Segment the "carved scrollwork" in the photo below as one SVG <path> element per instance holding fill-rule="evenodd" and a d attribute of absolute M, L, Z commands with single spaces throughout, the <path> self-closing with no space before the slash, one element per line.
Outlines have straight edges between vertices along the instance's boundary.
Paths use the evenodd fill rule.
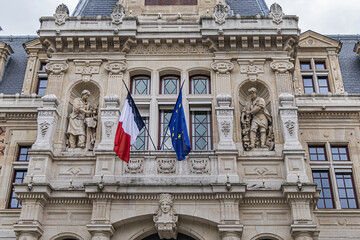
<path fill-rule="evenodd" d="M 174 159 L 157 159 L 158 168 L 157 169 L 158 173 L 162 173 L 167 174 L 175 173 L 176 171 L 176 160 Z"/>
<path fill-rule="evenodd" d="M 128 164 L 126 164 L 125 173 L 130 174 L 136 174 L 143 173 L 144 167 L 144 159 L 130 159 Z"/>
<path fill-rule="evenodd" d="M 48 63 L 45 67 L 46 70 L 51 74 L 55 75 L 59 75 L 66 72 L 68 69 L 68 64 L 66 63 Z"/>
<path fill-rule="evenodd" d="M 118 74 L 125 71 L 127 68 L 127 64 L 124 62 L 110 62 L 105 65 L 105 69 L 111 73 L 109 74 Z"/>
<path fill-rule="evenodd" d="M 194 174 L 205 174 L 209 173 L 210 169 L 209 168 L 209 160 L 207 159 L 191 159 L 190 162 L 190 172 Z"/>
<path fill-rule="evenodd" d="M 273 70 L 277 72 L 282 73 L 288 72 L 288 71 L 293 69 L 294 68 L 294 64 L 288 61 L 284 60 L 274 60 L 270 65 L 270 66 Z"/>
<path fill-rule="evenodd" d="M 234 66 L 234 64 L 230 62 L 222 61 L 220 62 L 215 62 L 211 64 L 212 69 L 218 73 L 224 74 L 228 74 L 229 73 L 233 70 Z"/>
<path fill-rule="evenodd" d="M 57 7 L 54 15 L 53 15 L 55 18 L 55 22 L 57 25 L 61 25 L 65 24 L 66 21 L 69 16 L 69 11 L 68 7 L 64 4 L 62 4 Z"/>
<path fill-rule="evenodd" d="M 215 22 L 221 25 L 222 23 L 223 25 L 226 21 L 226 18 L 229 14 L 229 10 L 225 3 L 221 2 L 214 7 L 213 11 L 213 15 L 215 19 Z"/>
<path fill-rule="evenodd" d="M 125 11 L 123 5 L 122 6 L 121 1 L 117 2 L 113 9 L 111 15 L 113 25 L 114 24 L 118 25 L 122 23 L 122 20 L 125 15 Z"/>
<path fill-rule="evenodd" d="M 290 136 L 293 136 L 294 133 L 295 123 L 294 121 L 289 120 L 285 122 L 285 125 L 287 129 Z"/>

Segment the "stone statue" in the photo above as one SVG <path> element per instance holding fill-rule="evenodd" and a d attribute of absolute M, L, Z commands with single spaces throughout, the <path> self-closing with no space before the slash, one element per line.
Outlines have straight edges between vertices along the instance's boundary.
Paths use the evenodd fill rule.
<path fill-rule="evenodd" d="M 270 114 L 266 108 L 265 100 L 257 95 L 257 89 L 253 87 L 248 90 L 251 98 L 250 101 L 246 102 L 244 109 L 242 111 L 241 116 L 242 136 L 244 148 L 247 151 L 256 148 L 260 148 L 265 149 L 274 150 L 274 135 L 272 127 L 272 118 Z"/>
<path fill-rule="evenodd" d="M 157 211 L 157 215 L 155 216 L 154 217 L 155 226 L 158 232 L 160 239 L 176 239 L 177 235 L 177 224 L 178 218 L 175 214 L 173 207 L 173 198 L 171 194 L 160 194 L 159 206 Z"/>
<path fill-rule="evenodd" d="M 87 148 L 88 150 L 92 150 L 95 143 L 96 136 L 97 118 L 97 107 L 91 106 L 88 102 L 88 97 L 90 96 L 90 92 L 87 90 L 83 90 L 81 94 L 81 98 L 75 98 L 74 100 L 72 113 L 69 116 L 69 123 L 67 131 L 67 134 L 69 138 L 69 148 Z"/>

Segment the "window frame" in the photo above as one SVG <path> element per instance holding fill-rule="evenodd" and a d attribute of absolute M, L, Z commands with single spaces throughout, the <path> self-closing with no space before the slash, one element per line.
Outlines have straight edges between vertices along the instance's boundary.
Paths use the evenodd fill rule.
<path fill-rule="evenodd" d="M 140 75 L 135 75 L 131 77 L 130 82 L 131 83 L 130 86 L 130 90 L 131 94 L 135 95 L 139 95 L 141 96 L 146 95 L 150 95 L 151 93 L 151 76 L 143 74 L 138 74 Z M 147 93 L 143 94 L 139 94 L 134 92 L 135 88 L 134 87 L 134 82 L 135 78 L 139 78 L 140 77 L 147 77 L 148 79 Z"/>
<path fill-rule="evenodd" d="M 333 192 L 333 188 L 332 183 L 331 174 L 329 169 L 324 169 L 322 170 L 312 170 L 312 177 L 314 182 L 314 172 L 320 173 L 320 177 L 321 175 L 321 173 L 326 172 L 328 175 L 329 186 L 331 197 L 332 205 L 333 207 L 331 208 L 325 207 L 323 208 L 319 208 L 318 205 L 319 202 L 317 204 L 317 208 L 320 209 L 336 209 L 335 196 Z M 321 199 L 324 199 L 324 202 L 325 206 L 326 206 L 326 202 L 325 199 L 330 199 L 328 198 L 323 198 L 319 197 L 319 201 Z M 321 180 L 324 178 L 320 178 Z M 319 187 L 318 185 L 317 187 Z M 322 190 L 322 187 L 321 188 Z"/>
<path fill-rule="evenodd" d="M 191 75 L 189 78 L 189 94 L 198 95 L 206 95 L 211 94 L 211 80 L 210 76 L 203 74 L 198 74 L 194 75 Z M 207 84 L 208 86 L 207 93 L 202 94 L 198 94 L 193 91 L 193 82 L 195 81 L 192 79 L 196 77 L 206 77 L 207 79 Z M 194 88 L 195 90 L 195 87 Z"/>
<path fill-rule="evenodd" d="M 8 203 L 7 208 L 10 209 L 20 209 L 22 208 L 19 200 L 18 200 L 12 195 L 15 193 L 15 189 L 14 184 L 15 184 L 16 176 L 18 172 L 22 172 L 25 173 L 25 177 L 23 173 L 22 182 L 23 183 L 27 175 L 27 169 L 22 168 L 20 169 L 14 169 L 13 171 L 13 175 L 11 183 L 10 192 L 8 199 Z M 17 207 L 12 207 L 12 200 L 15 198 L 17 201 Z"/>
<path fill-rule="evenodd" d="M 179 94 L 180 90 L 180 83 L 181 85 L 180 79 L 181 79 L 180 75 L 170 74 L 166 75 L 164 75 L 160 77 L 160 82 L 159 80 L 160 85 L 159 89 L 160 91 L 159 95 L 175 95 Z M 178 81 L 177 80 L 177 84 L 176 89 L 177 87 L 176 93 L 171 94 L 167 93 L 165 93 L 165 89 L 163 89 L 163 84 L 164 78 L 168 78 L 166 77 L 176 77 Z"/>
<path fill-rule="evenodd" d="M 341 208 L 342 209 L 359 209 L 359 205 L 357 196 L 355 183 L 354 178 L 354 176 L 352 172 L 345 172 L 337 171 L 339 172 L 335 172 L 336 181 L 336 185 L 338 192 L 339 200 Z M 349 188 L 339 188 L 338 184 L 338 180 L 337 176 L 341 174 L 341 175 L 348 174 L 350 175 L 350 177 L 352 185 L 352 189 L 354 193 L 354 198 L 350 198 L 355 200 L 355 203 L 356 207 L 354 208 L 343 208 L 343 206 L 341 204 L 341 199 L 346 199 L 347 201 L 348 206 L 349 204 L 349 198 L 341 198 L 340 195 L 340 189 L 345 189 L 345 191 L 345 192 L 347 196 L 347 192 L 346 190 Z M 341 178 L 344 179 L 345 182 L 345 178 Z"/>
<path fill-rule="evenodd" d="M 171 142 L 171 136 L 170 129 L 166 127 L 165 127 L 164 131 L 167 130 L 164 134 L 162 137 L 162 124 L 166 124 L 164 123 L 162 123 L 162 112 L 166 112 L 165 111 L 171 114 L 170 117 L 169 121 L 170 121 L 172 113 L 172 110 L 170 109 L 159 109 L 159 113 L 158 130 L 158 145 L 160 149 L 158 150 L 164 150 L 166 151 L 173 150 L 172 143 L 170 149 L 164 149 L 165 143 L 170 140 Z M 164 142 L 164 146 L 162 146 L 164 136 L 165 137 L 166 137 L 166 135 L 169 131 L 169 138 L 165 141 Z M 163 149 L 160 148 L 163 147 Z"/>
<path fill-rule="evenodd" d="M 326 145 L 308 145 L 309 157 L 309 161 L 314 162 L 328 162 L 329 160 L 328 155 L 327 157 Z M 316 153 L 317 153 L 316 155 L 318 159 L 318 153 L 317 149 L 319 148 L 323 148 L 324 152 L 325 160 L 311 160 L 311 157 L 310 148 L 316 148 Z"/>
<path fill-rule="evenodd" d="M 311 93 L 320 94 L 327 94 L 331 92 L 330 79 L 329 80 L 330 74 L 330 70 L 328 67 L 327 60 L 328 59 L 324 58 L 319 59 L 313 58 L 308 59 L 304 58 L 305 59 L 299 59 L 299 64 L 300 74 L 302 79 L 303 93 L 306 94 L 313 94 Z M 312 81 L 313 92 L 309 93 L 305 91 L 305 87 L 304 78 L 306 79 L 310 77 L 311 75 Z M 321 89 L 325 89 L 325 86 L 320 87 L 319 80 L 324 79 L 322 78 L 326 78 L 327 89 L 328 93 L 321 93 Z M 323 65 L 325 69 L 321 69 L 317 68 L 318 63 L 319 64 L 323 64 Z M 306 64 L 311 68 L 307 69 L 303 69 L 302 66 Z"/>
<path fill-rule="evenodd" d="M 213 134 L 212 111 L 210 110 L 199 110 L 193 109 L 195 110 L 190 110 L 190 119 L 189 123 L 190 127 L 190 142 L 192 149 L 192 150 L 199 151 L 209 151 L 213 150 Z M 210 138 L 210 143 L 208 149 L 203 150 L 199 150 L 195 149 L 195 145 L 193 141 L 194 136 L 193 135 L 193 113 L 196 112 L 207 112 L 209 119 L 209 123 L 210 127 L 209 132 L 210 136 L 206 136 Z"/>
<path fill-rule="evenodd" d="M 146 128 L 148 129 L 149 125 L 149 117 L 147 116 L 142 117 L 142 118 L 145 124 L 145 126 L 139 133 L 136 139 L 134 144 L 130 147 L 131 151 L 148 151 L 149 149 L 149 136 L 147 131 Z M 144 143 L 145 149 L 137 149 L 134 147 L 139 138 L 142 138 L 143 136 L 140 135 L 140 134 L 143 130 L 144 136 Z"/>

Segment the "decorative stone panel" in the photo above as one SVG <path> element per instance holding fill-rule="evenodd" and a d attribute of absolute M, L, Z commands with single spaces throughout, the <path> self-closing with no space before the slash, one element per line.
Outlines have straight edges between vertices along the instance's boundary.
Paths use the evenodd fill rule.
<path fill-rule="evenodd" d="M 157 159 L 157 172 L 163 174 L 171 174 L 176 173 L 176 166 L 177 160 L 175 159 L 167 159 L 159 158 L 161 159 Z"/>
<path fill-rule="evenodd" d="M 109 62 L 106 64 L 105 65 L 105 71 L 106 69 L 109 73 L 108 78 L 108 86 L 107 93 L 110 94 L 120 95 L 121 94 L 120 89 L 119 87 L 113 87 L 119 85 L 120 83 L 122 87 L 123 85 L 122 83 L 123 79 L 124 72 L 125 72 L 127 68 L 127 63 L 126 65 L 125 61 L 115 61 L 117 62 L 112 61 L 114 62 Z"/>
<path fill-rule="evenodd" d="M 125 174 L 139 174 L 144 172 L 144 159 L 130 159 L 128 164 L 125 164 Z"/>
<path fill-rule="evenodd" d="M 205 159 L 190 159 L 190 173 L 193 174 L 209 174 L 210 172 L 210 162 L 208 158 L 203 158 Z"/>
<path fill-rule="evenodd" d="M 102 60 L 74 60 L 75 68 L 75 73 L 77 74 L 81 74 L 82 76 L 82 80 L 85 82 L 91 81 L 90 80 L 93 74 L 99 74 L 100 70 L 100 66 L 102 62 Z"/>
<path fill-rule="evenodd" d="M 251 81 L 255 81 L 258 79 L 258 75 L 260 74 L 264 74 L 264 67 L 265 59 L 253 59 L 249 60 L 241 59 L 237 59 L 238 63 L 240 66 L 240 73 L 245 74 L 247 74 L 249 80 Z"/>
<path fill-rule="evenodd" d="M 233 118 L 234 113 L 234 109 L 231 105 L 232 98 L 230 95 L 224 94 L 220 94 L 215 98 L 217 99 L 218 107 L 214 108 L 216 109 L 216 114 L 218 126 L 219 136 L 220 139 L 218 145 L 218 149 L 227 150 L 232 150 L 236 149 L 236 147 L 233 141 L 233 136 L 234 116 Z"/>

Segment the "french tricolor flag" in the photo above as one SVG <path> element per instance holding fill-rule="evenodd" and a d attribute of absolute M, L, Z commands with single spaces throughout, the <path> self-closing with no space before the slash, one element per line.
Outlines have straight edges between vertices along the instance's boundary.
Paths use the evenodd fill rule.
<path fill-rule="evenodd" d="M 134 101 L 129 92 L 128 93 L 119 121 L 116 133 L 114 144 L 114 150 L 118 157 L 128 163 L 130 156 L 130 147 L 135 143 L 137 136 L 141 130 L 145 125 L 137 108 Z"/>

